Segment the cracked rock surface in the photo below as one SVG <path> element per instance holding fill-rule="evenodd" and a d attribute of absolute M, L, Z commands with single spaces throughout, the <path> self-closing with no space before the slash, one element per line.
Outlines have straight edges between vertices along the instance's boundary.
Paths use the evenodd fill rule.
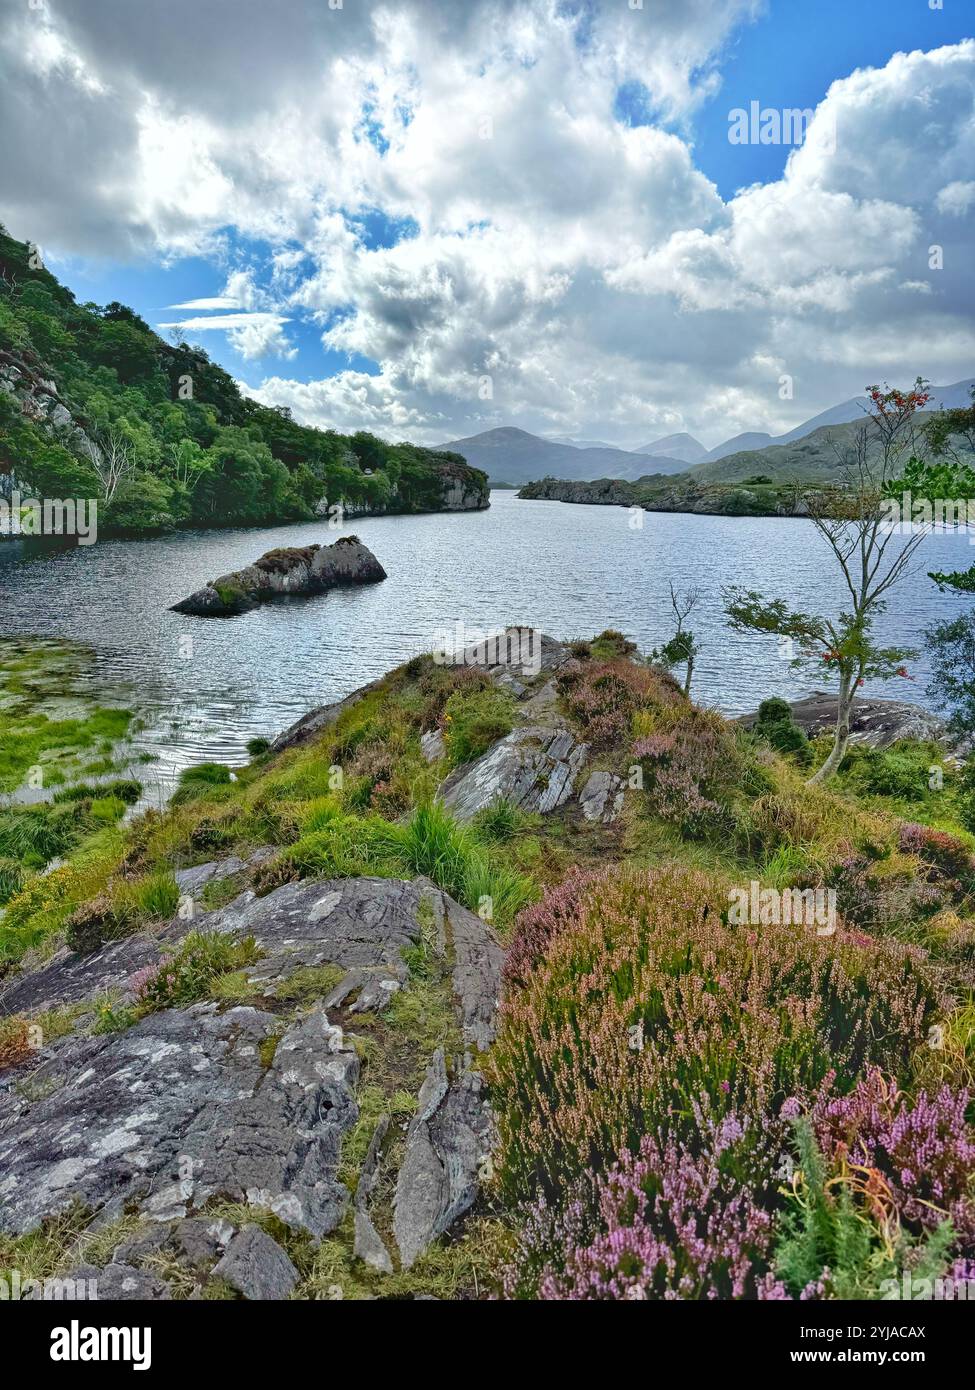
<path fill-rule="evenodd" d="M 120 1034 L 74 1040 L 59 1052 L 48 1072 L 57 1089 L 33 1105 L 11 1091 L 0 1100 L 0 1229 L 21 1233 L 79 1199 L 87 1206 L 117 1214 L 129 1203 L 154 1218 L 175 1220 L 217 1194 L 270 1207 L 287 1224 L 319 1236 L 334 1228 L 344 1213 L 349 1194 L 336 1178 L 343 1135 L 359 1117 L 353 1093 L 360 1065 L 353 1049 L 339 1044 L 325 1014 L 318 1009 L 283 1033 L 269 1069 L 262 1064 L 259 1045 L 281 1027 L 273 1016 L 248 1006 L 218 1013 L 212 1004 L 153 1014 Z"/>
<path fill-rule="evenodd" d="M 469 819 L 502 798 L 527 813 L 548 813 L 563 805 L 573 796 L 577 779 L 588 759 L 588 746 L 577 742 L 567 729 L 540 726 L 528 726 L 515 729 L 474 762 L 456 769 L 441 785 L 438 795 L 448 810 L 460 819 Z"/>
<path fill-rule="evenodd" d="M 163 1257 L 184 1266 L 198 1289 L 216 1275 L 246 1298 L 288 1298 L 298 1278 L 287 1254 L 256 1225 L 237 1233 L 226 1220 L 209 1215 L 207 1203 L 220 1198 L 272 1211 L 285 1225 L 316 1240 L 336 1230 L 352 1205 L 355 1255 L 382 1275 L 394 1272 L 394 1253 L 405 1267 L 469 1209 L 476 1197 L 479 1167 L 490 1148 L 492 1123 L 483 1085 L 470 1059 L 493 1042 L 503 954 L 490 926 L 426 880 L 365 878 L 291 883 L 259 899 L 247 893 L 222 910 L 119 941 L 89 956 L 63 951 L 44 966 L 13 981 L 0 999 L 3 1010 L 90 1000 L 108 986 L 116 986 L 200 924 L 239 938 L 252 934 L 264 955 L 244 972 L 260 1006 L 204 1002 L 150 1014 L 122 1031 L 92 1036 L 79 1027 L 4 1076 L 0 1085 L 0 1230 L 19 1235 L 79 1202 L 103 1223 L 137 1212 L 148 1224 L 120 1244 L 102 1271 L 83 1264 L 76 1277 L 98 1277 L 102 1297 L 158 1298 L 171 1296 L 157 1266 Z M 358 1122 L 359 1057 L 334 1017 L 355 1019 L 357 1008 L 377 1017 L 399 990 L 411 988 L 403 951 L 419 942 L 432 923 L 446 990 L 469 1058 L 448 1062 L 441 1050 L 429 1063 L 415 1114 L 384 1189 L 396 1196 L 388 1247 L 373 1218 L 372 1206 L 390 1118 L 378 1123 L 359 1173 L 355 1202 L 339 1178 L 343 1141 Z M 338 985 L 303 1007 L 282 1006 L 278 991 L 297 970 L 325 965 L 345 971 Z"/>

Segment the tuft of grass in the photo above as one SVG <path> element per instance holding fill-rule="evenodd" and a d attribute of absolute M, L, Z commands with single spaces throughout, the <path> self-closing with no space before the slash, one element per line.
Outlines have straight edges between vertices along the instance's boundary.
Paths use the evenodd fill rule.
<path fill-rule="evenodd" d="M 166 1008 L 184 1007 L 211 996 L 222 978 L 236 973 L 260 959 L 262 954 L 252 936 L 238 940 L 224 933 L 194 931 L 187 934 L 174 951 L 164 956 L 157 965 L 142 972 L 136 995 L 135 1011 L 138 1018 Z"/>

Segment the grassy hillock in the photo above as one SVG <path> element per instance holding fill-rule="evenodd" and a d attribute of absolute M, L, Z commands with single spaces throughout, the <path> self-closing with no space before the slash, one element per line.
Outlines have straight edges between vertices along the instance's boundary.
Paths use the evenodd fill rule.
<path fill-rule="evenodd" d="M 458 456 L 406 444 L 389 444 L 365 431 L 349 436 L 299 425 L 287 409 L 265 407 L 242 395 L 233 379 L 198 347 L 162 341 L 134 311 L 121 304 L 78 304 L 73 294 L 43 267 L 33 268 L 30 248 L 0 230 L 0 414 L 0 483 L 14 475 L 22 493 L 51 498 L 98 498 L 101 528 L 135 532 L 174 526 L 242 526 L 311 519 L 323 500 L 359 511 L 434 511 L 443 508 L 447 491 L 459 484 L 468 506 L 487 505 L 487 478 Z M 122 476 L 108 478 L 93 465 L 90 445 L 119 462 Z"/>
<path fill-rule="evenodd" d="M 465 905 L 489 914 L 507 949 L 499 1037 L 486 1060 L 499 1137 L 488 1187 L 436 1292 L 563 1299 L 877 1297 L 904 1270 L 971 1278 L 975 1249 L 971 1088 L 975 1063 L 975 799 L 970 778 L 933 746 L 903 743 L 881 752 L 856 747 L 827 789 L 805 785 L 812 748 L 776 723 L 773 743 L 687 701 L 669 676 L 633 660 L 619 633 L 572 645 L 574 660 L 554 678 L 557 714 L 591 747 L 594 765 L 625 778 L 624 812 L 610 824 L 586 821 L 574 802 L 543 818 L 500 802 L 461 826 L 433 798 L 449 769 L 480 754 L 520 721 L 519 705 L 480 671 L 417 658 L 389 674 L 312 741 L 278 754 L 259 752 L 233 783 L 219 767 L 189 773 L 171 809 L 141 816 L 100 859 L 71 857 L 53 874 L 29 877 L 0 922 L 0 949 L 11 970 L 43 958 L 64 941 L 87 949 L 172 913 L 175 868 L 273 845 L 250 879 L 259 895 L 295 879 L 426 875 Z M 774 904 L 790 889 L 836 893 L 830 925 L 782 921 Z M 195 996 L 240 1000 L 247 992 L 236 958 L 193 973 Z M 377 1290 L 332 1241 L 330 1277 L 349 1297 Z M 362 1089 L 366 1111 L 389 1063 L 379 1033 L 364 1047 Z M 763 895 L 760 920 L 742 920 L 731 905 L 754 884 Z M 444 752 L 429 764 L 419 740 L 431 728 L 442 731 Z M 107 1000 L 101 1027 L 127 1027 L 133 1018 Z M 240 891 L 240 878 L 214 887 L 211 907 Z M 419 1037 L 421 1017 L 398 1021 Z"/>

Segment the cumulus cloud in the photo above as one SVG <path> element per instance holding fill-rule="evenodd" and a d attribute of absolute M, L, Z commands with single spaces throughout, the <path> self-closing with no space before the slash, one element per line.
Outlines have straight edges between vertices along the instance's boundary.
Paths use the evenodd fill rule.
<path fill-rule="evenodd" d="M 645 0 L 641 9 L 602 0 L 365 0 L 333 11 L 321 0 L 170 0 L 165 7 L 120 0 L 48 0 L 43 11 L 0 0 L 9 19 L 0 41 L 3 217 L 12 231 L 67 253 L 170 256 L 211 254 L 229 229 L 267 244 L 265 265 L 234 272 L 211 295 L 176 306 L 184 332 L 222 332 L 247 360 L 295 355 L 285 329 L 297 317 L 318 323 L 324 349 L 374 361 L 375 374 L 350 369 L 312 383 L 271 376 L 247 389 L 317 423 L 437 442 L 511 420 L 541 431 L 638 441 L 686 427 L 714 441 L 742 428 L 786 429 L 879 376 L 967 376 L 975 343 L 967 253 L 975 214 L 973 90 L 975 42 L 905 55 L 834 81 L 781 178 L 724 200 L 693 161 L 695 112 L 717 90 L 725 41 L 764 9 L 758 0 Z M 617 119 L 616 100 L 622 87 L 636 88 L 656 122 L 632 127 Z M 779 398 L 782 373 L 797 384 L 793 402 Z"/>

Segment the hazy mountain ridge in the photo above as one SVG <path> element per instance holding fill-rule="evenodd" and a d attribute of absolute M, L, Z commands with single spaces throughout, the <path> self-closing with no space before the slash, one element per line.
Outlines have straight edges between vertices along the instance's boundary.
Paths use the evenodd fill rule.
<path fill-rule="evenodd" d="M 493 483 L 524 483 L 540 476 L 555 475 L 574 480 L 588 480 L 595 477 L 612 476 L 634 481 L 646 471 L 646 456 L 615 448 L 583 448 L 567 444 L 558 444 L 515 427 L 499 427 L 468 438 L 454 441 L 439 447 L 462 456 L 469 465 L 487 472 Z M 688 467 L 685 461 L 675 458 L 655 458 L 656 471 L 664 473 L 682 473 Z"/>
<path fill-rule="evenodd" d="M 761 431 L 745 431 L 708 450 L 686 431 L 664 436 L 633 451 L 583 440 L 557 442 L 512 426 L 498 427 L 439 446 L 461 455 L 468 464 L 489 473 L 492 484 L 521 484 L 544 478 L 578 481 L 617 479 L 634 483 L 647 477 L 650 457 L 653 475 L 676 476 L 686 473 L 696 481 L 742 481 L 753 474 L 769 474 L 780 480 L 799 476 L 814 481 L 826 478 L 838 467 L 832 443 L 826 438 L 830 430 L 841 439 L 865 417 L 866 397 L 854 397 L 825 410 L 780 437 Z M 938 408 L 958 408 L 969 404 L 975 377 L 931 389 L 932 405 Z M 813 439 L 813 447 L 787 451 Z M 730 467 L 714 472 L 713 465 L 727 462 Z"/>

